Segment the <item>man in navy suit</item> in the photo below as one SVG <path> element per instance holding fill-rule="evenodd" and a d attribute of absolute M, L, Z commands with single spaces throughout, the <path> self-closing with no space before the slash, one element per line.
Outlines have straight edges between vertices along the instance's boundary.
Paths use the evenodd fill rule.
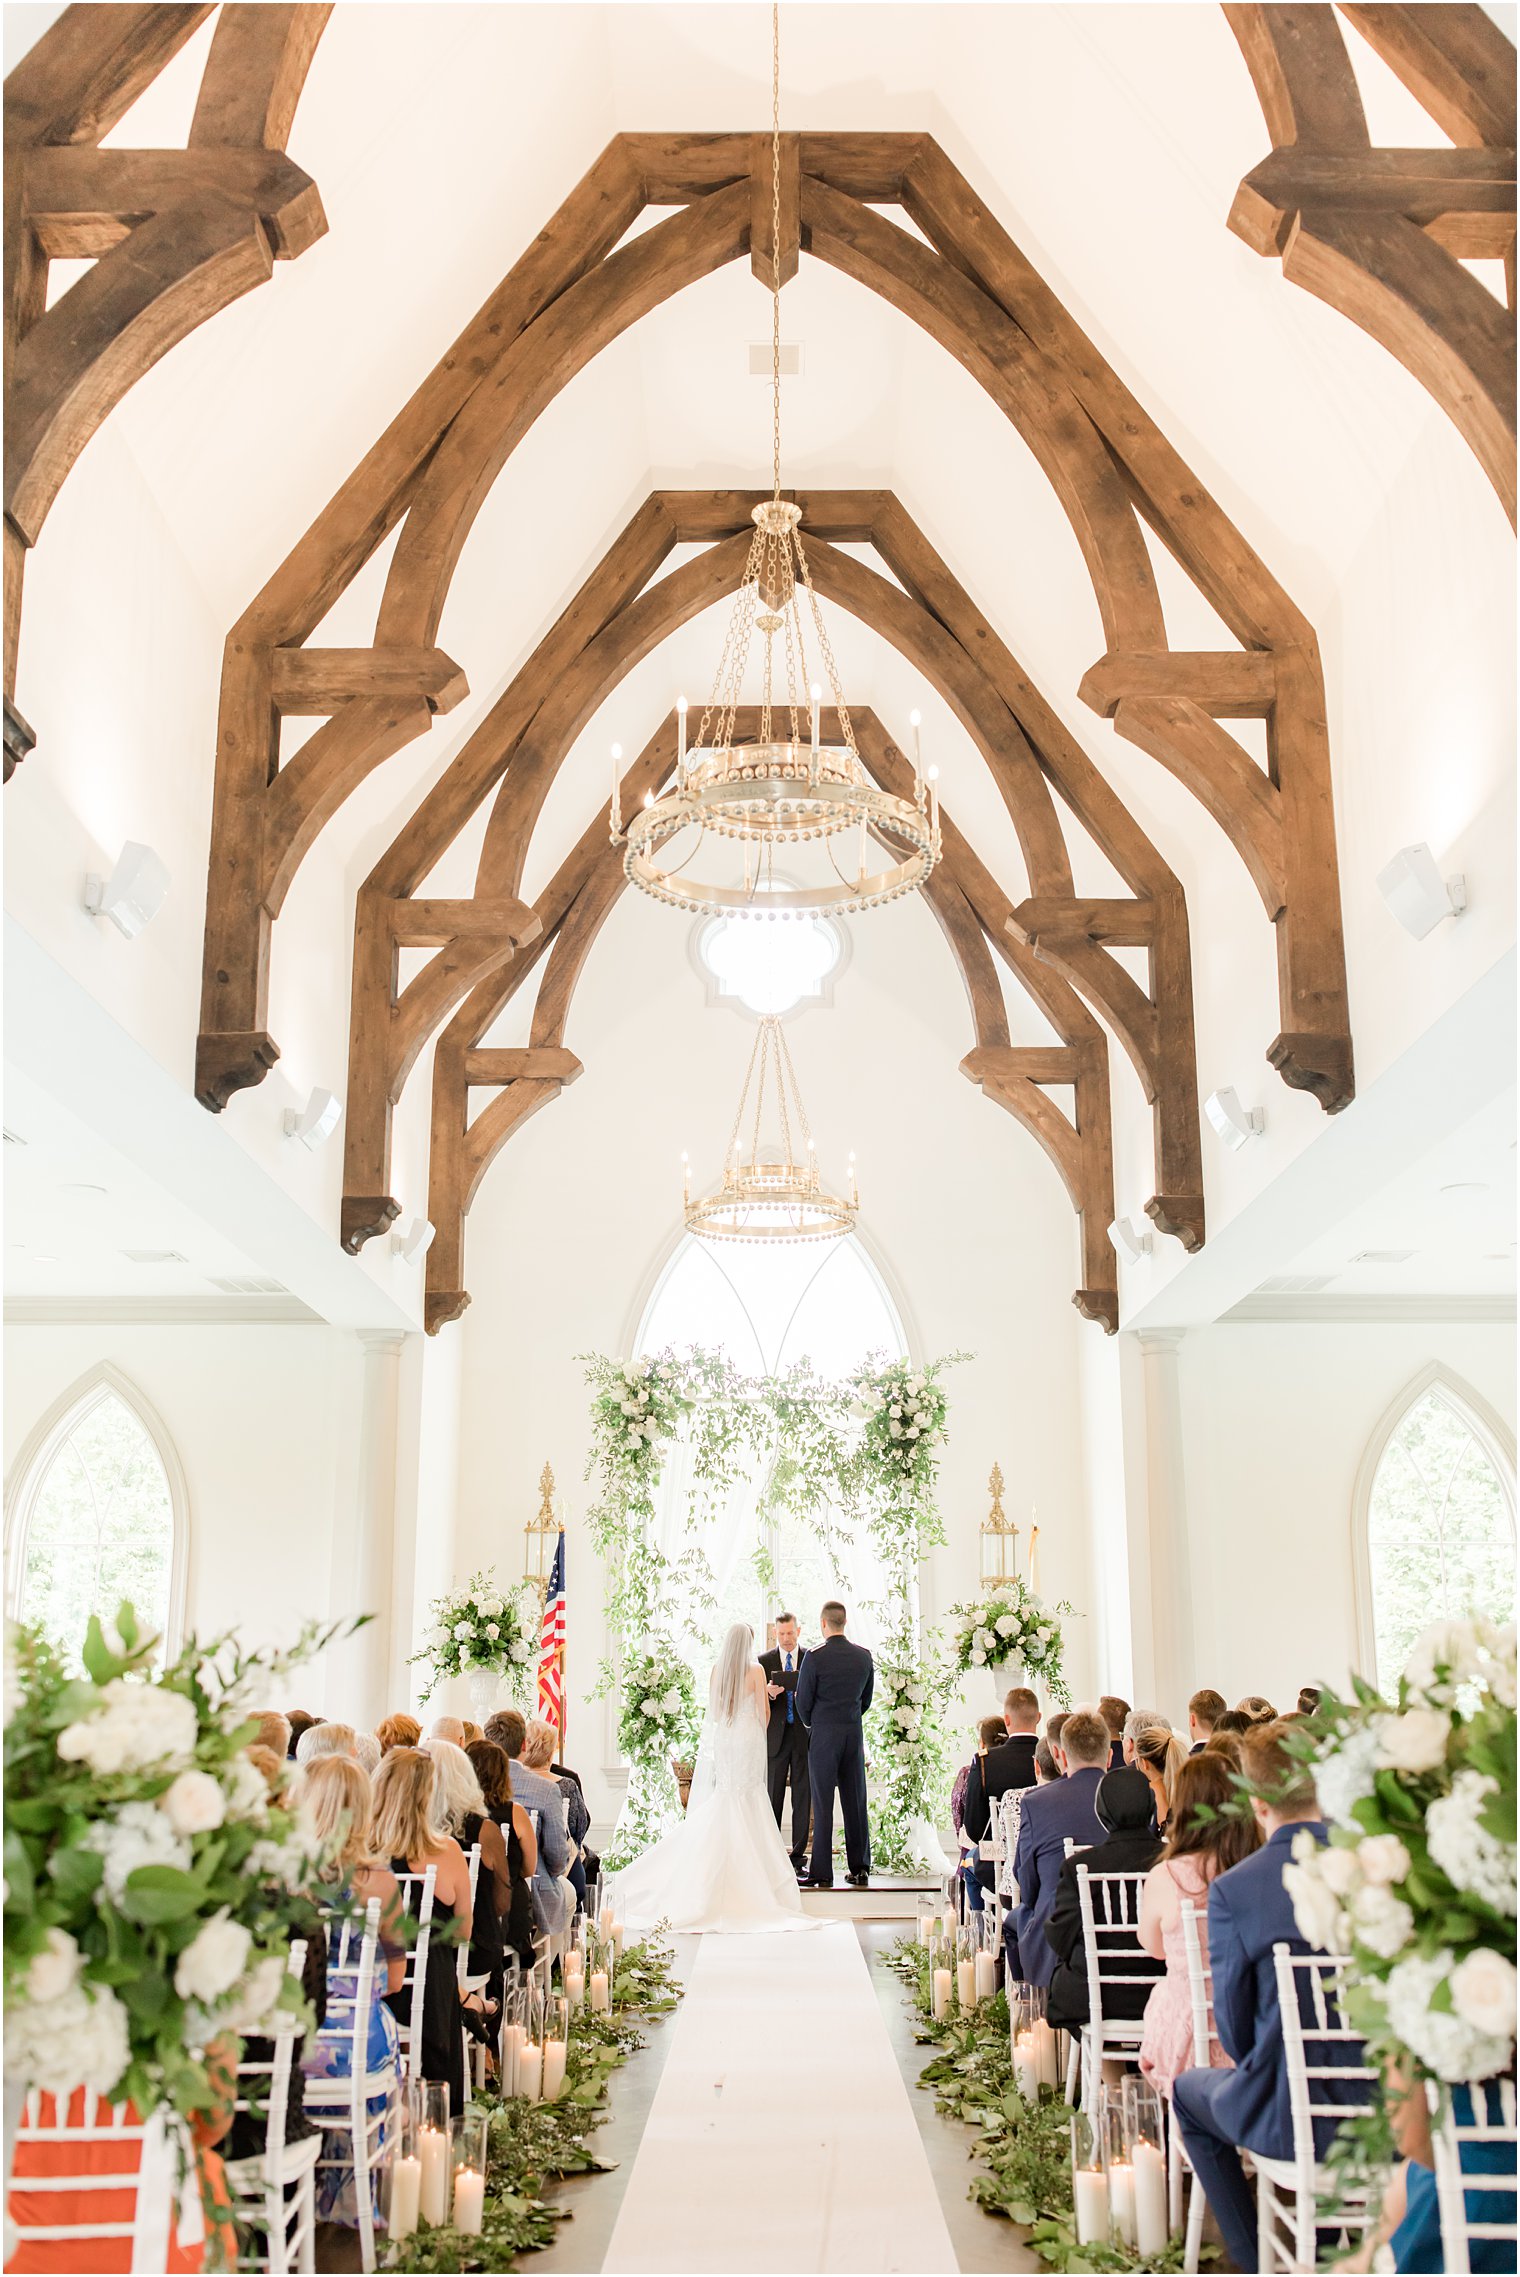
<path fill-rule="evenodd" d="M 1108 1838 L 1096 1811 L 1096 1792 L 1109 1764 L 1110 1734 L 1103 1716 L 1096 1709 L 1078 1708 L 1065 1718 L 1054 1753 L 1065 1776 L 1027 1792 L 1021 1807 L 1013 1873 L 1019 1889 L 1019 1903 L 1005 1924 L 1005 1941 L 1014 1978 L 1041 1987 L 1049 1985 L 1057 1957 L 1044 1934 L 1044 1924 L 1054 1906 L 1067 1838 L 1086 1848 Z"/>
<path fill-rule="evenodd" d="M 869 1881 L 870 1858 L 863 1720 L 874 1691 L 874 1664 L 870 1652 L 846 1639 L 846 1607 L 832 1600 L 821 1609 L 822 1642 L 806 1654 L 796 1687 L 796 1712 L 809 1731 L 809 1762 L 813 1815 L 810 1870 L 802 1886 L 824 1888 L 833 1886 L 833 1810 L 837 1790 L 844 1820 L 848 1884 L 864 1888 Z"/>
<path fill-rule="evenodd" d="M 787 1786 L 791 1787 L 791 1855 L 794 1871 L 802 1872 L 806 1854 L 811 1812 L 808 1730 L 796 1712 L 795 1695 L 807 1649 L 800 1646 L 799 1626 L 793 1613 L 781 1613 L 776 1619 L 776 1645 L 758 1656 L 766 1678 L 769 1712 L 767 1738 L 767 1783 L 772 1808 L 780 1828 Z"/>
<path fill-rule="evenodd" d="M 1173 2083 L 1173 2107 L 1187 2151 L 1237 2270 L 1257 2267 L 1257 2220 L 1252 2190 L 1244 2175 L 1241 2148 L 1280 2160 L 1293 2156 L 1293 2132 L 1273 1950 L 1281 1942 L 1298 1955 L 1312 1950 L 1300 1933 L 1282 1875 L 1295 1839 L 1305 1829 L 1321 1845 L 1329 1839 L 1307 1767 L 1284 1744 L 1289 1726 L 1278 1721 L 1258 1725 L 1241 1737 L 1244 1775 L 1253 1792 L 1253 1809 L 1266 1838 L 1263 1848 L 1212 1882 L 1207 1911 L 1217 2037 L 1237 2068 L 1185 2070 Z M 1367 2101 L 1365 2082 L 1348 2081 L 1342 2094 L 1323 2079 L 1316 2082 L 1316 2097 L 1353 2105 Z"/>

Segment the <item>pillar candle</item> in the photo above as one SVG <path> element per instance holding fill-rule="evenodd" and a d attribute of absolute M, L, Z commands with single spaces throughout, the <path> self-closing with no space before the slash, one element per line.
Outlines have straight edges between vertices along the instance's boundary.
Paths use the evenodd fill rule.
<path fill-rule="evenodd" d="M 1037 2103 L 1039 2084 L 1037 2057 L 1029 2033 L 1020 2033 L 1013 2043 L 1013 2058 L 1016 2088 L 1029 2103 Z"/>
<path fill-rule="evenodd" d="M 537 2043 L 525 2042 L 519 2052 L 517 2070 L 517 2094 L 531 2103 L 538 2103 L 541 2099 L 543 2068 L 543 2050 Z"/>
<path fill-rule="evenodd" d="M 1134 2169 L 1127 2160 L 1112 2163 L 1108 2171 L 1109 2196 L 1114 2227 L 1121 2242 L 1132 2249 L 1135 2243 L 1135 2208 Z"/>
<path fill-rule="evenodd" d="M 544 2101 L 557 2100 L 562 2088 L 566 2071 L 567 2049 L 564 2040 L 545 2040 L 543 2051 L 542 2092 Z"/>
<path fill-rule="evenodd" d="M 583 1968 L 573 1965 L 567 1965 L 565 1972 L 565 1993 L 572 2011 L 577 2011 L 585 2001 L 585 1976 Z"/>
<path fill-rule="evenodd" d="M 935 1917 L 931 1914 L 918 1916 L 918 1942 L 926 1947 L 930 1942 L 935 1930 Z"/>
<path fill-rule="evenodd" d="M 626 1924 L 622 1920 L 618 1920 L 612 1925 L 611 1934 L 615 1957 L 621 1960 L 624 1950 Z"/>
<path fill-rule="evenodd" d="M 603 1970 L 593 1970 L 590 1979 L 590 2007 L 592 2011 L 607 2011 L 609 2007 L 609 1993 L 607 1973 Z"/>
<path fill-rule="evenodd" d="M 951 1970 L 947 1967 L 936 1967 L 933 1972 L 932 1985 L 932 2014 L 936 2021 L 946 2016 L 951 2004 L 953 1979 Z"/>
<path fill-rule="evenodd" d="M 464 2167 L 459 2170 L 454 2179 L 453 2225 L 461 2233 L 480 2234 L 483 2228 L 484 2176 L 473 2168 Z"/>
<path fill-rule="evenodd" d="M 974 2006 L 978 1997 L 976 1981 L 976 1965 L 973 1956 L 957 1960 L 956 1970 L 958 2003 L 963 2010 Z"/>
<path fill-rule="evenodd" d="M 1107 2182 L 1102 2171 L 1077 2169 L 1073 2175 L 1073 2187 L 1077 2243 L 1084 2245 L 1093 2244 L 1106 2245 L 1108 2241 L 1109 2218 Z"/>
<path fill-rule="evenodd" d="M 450 2147 L 447 2137 L 438 2128 L 423 2128 L 419 2138 L 420 2160 L 420 2182 L 419 2199 L 421 2216 L 431 2224 L 440 2225 L 447 2219 L 448 2211 Z"/>
<path fill-rule="evenodd" d="M 420 2204 L 421 2167 L 417 2156 L 407 2155 L 397 2159 L 392 2167 L 389 2228 L 391 2242 L 399 2242 L 412 2235 L 416 2228 Z"/>
<path fill-rule="evenodd" d="M 998 1956 L 992 1952 L 982 1949 L 975 1955 L 975 1974 L 976 1996 L 979 2001 L 994 1996 L 997 1990 L 997 1978 Z"/>
<path fill-rule="evenodd" d="M 1137 2249 L 1142 2259 L 1149 2260 L 1162 2253 L 1167 2245 L 1169 2230 L 1165 2158 L 1155 2145 L 1142 2140 L 1135 2143 L 1133 2153 L 1134 2217 Z"/>
<path fill-rule="evenodd" d="M 503 2035 L 501 2088 L 504 2096 L 510 2096 L 516 2093 L 516 2075 L 517 2057 L 526 2035 L 524 2027 L 510 2023 L 504 2029 Z"/>
<path fill-rule="evenodd" d="M 1033 2039 L 1040 2083 L 1056 2087 L 1060 2085 L 1060 2078 L 1056 2034 L 1045 2018 L 1038 2018 L 1033 2029 Z"/>

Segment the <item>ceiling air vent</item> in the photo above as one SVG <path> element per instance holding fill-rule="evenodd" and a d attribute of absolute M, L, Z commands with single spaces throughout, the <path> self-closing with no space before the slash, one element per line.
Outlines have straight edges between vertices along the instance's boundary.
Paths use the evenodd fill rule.
<path fill-rule="evenodd" d="M 1328 1288 L 1335 1276 L 1302 1274 L 1272 1277 L 1261 1283 L 1255 1294 L 1274 1296 L 1292 1296 L 1318 1294 Z"/>
<path fill-rule="evenodd" d="M 1416 1252 L 1411 1249 L 1393 1249 L 1385 1250 L 1373 1249 L 1355 1253 L 1349 1261 L 1353 1265 L 1397 1265 L 1409 1261 Z"/>
<path fill-rule="evenodd" d="M 140 1265 L 186 1264 L 187 1260 L 182 1254 L 171 1249 L 126 1249 L 120 1253 L 130 1262 Z"/>
<path fill-rule="evenodd" d="M 209 1276 L 209 1284 L 220 1292 L 229 1295 L 271 1295 L 288 1293 L 284 1285 L 272 1279 L 255 1276 L 234 1277 L 226 1276 Z"/>
<path fill-rule="evenodd" d="M 748 351 L 750 376 L 769 379 L 772 372 L 772 344 L 768 341 L 751 344 Z M 802 348 L 800 343 L 781 342 L 780 347 L 780 370 L 783 378 L 800 376 L 802 369 Z"/>

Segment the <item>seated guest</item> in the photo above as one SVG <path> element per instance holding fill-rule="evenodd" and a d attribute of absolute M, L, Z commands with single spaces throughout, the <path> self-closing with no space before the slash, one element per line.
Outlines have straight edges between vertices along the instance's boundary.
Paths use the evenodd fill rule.
<path fill-rule="evenodd" d="M 1226 1702 L 1217 1691 L 1205 1688 L 1195 1692 L 1188 1702 L 1188 1723 L 1191 1754 L 1195 1755 L 1202 1751 L 1215 1729 L 1219 1719 L 1226 1711 Z"/>
<path fill-rule="evenodd" d="M 522 1764 L 530 1771 L 553 1781 L 566 1805 L 566 1828 L 573 1848 L 567 1877 L 576 1893 L 578 1910 L 584 1910 L 586 1903 L 586 1870 L 580 1850 L 590 1826 L 590 1816 L 579 1783 L 567 1774 L 555 1775 L 552 1768 L 557 1732 L 546 1722 L 535 1718 L 528 1721 L 521 1757 Z"/>
<path fill-rule="evenodd" d="M 462 1719 L 449 1716 L 441 1716 L 435 1720 L 429 1737 L 462 1746 L 464 1741 L 465 1727 Z"/>
<path fill-rule="evenodd" d="M 1236 1703 L 1237 1712 L 1244 1715 L 1252 1723 L 1275 1721 L 1277 1712 L 1271 1703 L 1262 1695 L 1248 1695 Z"/>
<path fill-rule="evenodd" d="M 1305 1718 L 1312 1717 L 1317 1714 L 1321 1698 L 1321 1690 L 1318 1686 L 1302 1686 L 1299 1691 L 1296 1706 L 1297 1715 Z"/>
<path fill-rule="evenodd" d="M 286 1720 L 290 1735 L 287 1752 L 291 1760 L 295 1758 L 297 1745 L 304 1732 L 323 1720 L 302 1710 L 297 1709 L 289 1712 Z"/>
<path fill-rule="evenodd" d="M 1131 1712 L 1129 1703 L 1115 1695 L 1106 1695 L 1099 1699 L 1098 1708 L 1108 1727 L 1111 1736 L 1110 1769 L 1118 1769 L 1124 1766 L 1123 1738 L 1126 1721 Z"/>
<path fill-rule="evenodd" d="M 462 1719 L 463 1738 L 457 1743 L 467 1750 L 469 1746 L 481 1740 L 484 1735 L 482 1726 L 470 1719 Z"/>
<path fill-rule="evenodd" d="M 356 1731 L 354 1741 L 354 1757 L 371 1778 L 381 1761 L 382 1751 L 378 1738 L 371 1732 Z"/>
<path fill-rule="evenodd" d="M 976 1839 L 964 1827 L 964 1797 L 973 1767 L 978 1767 L 985 1783 L 985 1760 L 989 1751 L 1002 1743 L 1006 1736 L 1005 1721 L 1000 1715 L 982 1719 L 977 1729 L 977 1745 L 971 1757 L 957 1772 L 950 1798 L 952 1826 L 961 1845 L 959 1870 L 968 1909 L 978 1912 L 982 1910 L 981 1862 L 975 1858 L 971 1846 Z"/>
<path fill-rule="evenodd" d="M 1045 1736 L 1052 1751 L 1058 1750 L 1061 1733 L 1069 1711 L 1059 1711 L 1045 1719 Z M 1057 1776 L 1065 1775 L 1058 1762 Z"/>
<path fill-rule="evenodd" d="M 253 1741 L 242 1752 L 260 1773 L 270 1794 L 278 1794 L 289 1772 L 288 1760 L 268 1746 Z"/>
<path fill-rule="evenodd" d="M 1240 1772 L 1242 1765 L 1242 1736 L 1234 1730 L 1216 1729 L 1203 1752 L 1211 1756 L 1222 1756 L 1232 1772 Z"/>
<path fill-rule="evenodd" d="M 1252 1809 L 1266 1839 L 1262 1848 L 1213 1880 L 1209 1891 L 1208 1924 L 1216 2029 L 1234 2069 L 1185 2069 L 1173 2080 L 1172 2103 L 1183 2141 L 1236 2269 L 1249 2272 L 1257 2262 L 1257 2230 L 1253 2196 L 1242 2165 L 1242 2149 L 1282 2160 L 1293 2155 L 1293 2133 L 1273 1951 L 1282 1942 L 1295 1954 L 1309 1953 L 1282 1878 L 1295 1837 L 1305 1828 L 1320 1845 L 1328 1840 L 1310 1775 L 1302 1762 L 1288 1753 L 1281 1723 L 1257 1723 L 1241 1739 L 1245 1775 L 1252 1790 Z M 1316 2081 L 1317 2099 L 1358 2104 L 1366 2101 L 1364 2082 L 1350 2080 L 1338 2095 L 1332 2079 Z"/>
<path fill-rule="evenodd" d="M 266 1711 L 256 1716 L 257 1727 L 252 1744 L 262 1745 L 284 1760 L 291 1752 L 291 1727 L 287 1718 L 278 1711 Z"/>
<path fill-rule="evenodd" d="M 1027 1793 L 1023 1801 L 1013 1871 L 1020 1899 L 1004 1928 L 1014 1978 L 1038 1987 L 1048 1986 L 1056 1960 L 1043 1928 L 1053 1907 L 1068 1836 L 1083 1849 L 1103 1841 L 1105 1832 L 1095 1808 L 1096 1790 L 1106 1771 L 1110 1745 L 1108 1727 L 1095 1708 L 1081 1707 L 1066 1715 L 1052 1751 L 1064 1775 L 1053 1784 Z"/>
<path fill-rule="evenodd" d="M 1140 2054 L 1140 2071 L 1167 2097 L 1174 2077 L 1193 2063 L 1192 2005 L 1182 1917 L 1183 1901 L 1194 1901 L 1202 1965 L 1208 1966 L 1207 1895 L 1211 1882 L 1260 1848 L 1261 1836 L 1254 1815 L 1246 1819 L 1230 1808 L 1237 1800 L 1231 1765 L 1223 1752 L 1208 1748 L 1181 1764 L 1175 1783 L 1163 1857 L 1149 1874 L 1142 1903 L 1138 1940 L 1145 1951 L 1166 1964 L 1166 1975 L 1149 1997 Z M 1230 2065 L 1216 2036 L 1211 2036 L 1209 2062 L 1217 2068 Z"/>
<path fill-rule="evenodd" d="M 372 1851 L 387 1862 L 393 1875 L 422 1876 L 430 1865 L 436 1868 L 433 1911 L 434 1933 L 429 1942 L 422 2000 L 420 2077 L 458 2086 L 463 2058 L 463 2028 L 457 1981 L 457 1943 L 470 1938 L 472 1922 L 468 1869 L 461 1847 L 439 1824 L 438 1771 L 434 1759 L 418 1750 L 396 1748 L 384 1757 L 373 1782 L 373 1811 L 369 1839 Z M 405 1989 L 386 1995 L 401 2024 L 410 2024 L 412 1995 Z M 420 1902 L 421 1882 L 406 1886 L 407 1911 L 415 1913 Z M 452 1924 L 456 1927 L 452 1938 L 439 1935 Z"/>
<path fill-rule="evenodd" d="M 464 1750 L 450 1742 L 429 1739 L 424 1750 L 438 1765 L 438 1821 L 444 1832 L 453 1836 L 467 1853 L 478 1844 L 480 1856 L 474 1899 L 468 1974 L 488 1979 L 477 2007 L 499 2016 L 504 1988 L 504 1953 L 500 1920 L 511 1904 L 511 1877 L 504 1836 L 498 1823 L 488 1814 L 473 1764 Z"/>
<path fill-rule="evenodd" d="M 1048 1738 L 1042 1736 L 1036 1746 L 1034 1760 L 1036 1784 L 1043 1785 L 1054 1781 L 1061 1776 Z"/>
<path fill-rule="evenodd" d="M 401 1989 L 406 1971 L 401 1894 L 394 1875 L 370 1855 L 368 1830 L 372 1806 L 371 1781 L 355 1760 L 338 1755 L 318 1759 L 302 1776 L 302 1806 L 327 1855 L 322 1877 L 335 1909 L 346 1913 L 380 1900 L 380 1937 L 367 2020 L 358 2020 L 365 2035 L 365 2070 L 379 2075 L 367 2106 L 372 2116 L 385 2109 L 399 2059 L 399 2034 L 385 1996 Z M 301 2074 L 314 2079 L 352 2077 L 360 1938 L 351 1937 L 346 1962 L 338 1966 L 339 1936 L 330 1928 L 324 1987 L 330 2016 L 302 2056 Z M 328 2131 L 316 2177 L 317 2219 L 356 2228 L 358 2217 L 351 2134 L 346 2126 Z"/>
<path fill-rule="evenodd" d="M 300 1736 L 296 1748 L 296 1762 L 303 1767 L 322 1758 L 341 1755 L 357 1761 L 356 1735 L 352 1727 L 341 1723 L 324 1721 L 312 1725 Z"/>
<path fill-rule="evenodd" d="M 537 1842 L 525 1810 L 512 1799 L 508 1760 L 503 1749 L 490 1740 L 481 1740 L 465 1750 L 478 1782 L 488 1816 L 501 1831 L 505 1847 L 511 1887 L 508 1907 L 501 1924 L 504 1950 L 515 1952 L 524 1969 L 533 1967 L 535 1918 L 530 1887 L 537 1863 Z"/>
<path fill-rule="evenodd" d="M 1136 1768 L 1136 1738 L 1144 1729 L 1159 1729 L 1170 1734 L 1170 1721 L 1161 1711 L 1150 1709 L 1131 1709 L 1126 1716 L 1123 1729 L 1123 1755 L 1125 1767 Z"/>
<path fill-rule="evenodd" d="M 1033 1787 L 1035 1780 L 1034 1761 L 1040 1715 L 1038 1696 L 1026 1687 L 1014 1687 L 1005 1697 L 1003 1719 L 1005 1738 L 971 1763 L 965 1794 L 963 1821 L 965 1834 L 978 1845 L 988 1840 L 992 1807 L 1006 1792 Z M 978 1861 L 975 1878 L 982 1889 L 995 1887 L 995 1867 L 986 1859 Z"/>
<path fill-rule="evenodd" d="M 1211 1743 L 1224 1738 L 1240 1738 L 1252 1728 L 1253 1721 L 1251 1717 L 1237 1709 L 1226 1711 L 1217 1718 L 1211 1736 Z"/>
<path fill-rule="evenodd" d="M 416 1748 L 421 1738 L 421 1727 L 417 1719 L 404 1711 L 384 1717 L 375 1728 L 375 1737 L 379 1744 L 382 1757 L 398 1747 Z"/>
<path fill-rule="evenodd" d="M 1144 1724 L 1134 1738 L 1134 1767 L 1145 1776 L 1152 1794 L 1155 1824 L 1158 1830 L 1165 1827 L 1171 1807 L 1176 1773 L 1187 1759 L 1180 1741 L 1167 1725 Z"/>
<path fill-rule="evenodd" d="M 1057 1961 L 1049 1985 L 1047 2016 L 1051 2025 L 1074 2029 L 1090 2020 L 1088 1965 L 1081 1918 L 1077 1868 L 1082 1865 L 1091 1874 L 1146 1874 L 1154 1864 L 1161 1846 L 1152 1829 L 1152 1801 L 1149 1783 L 1134 1769 L 1106 1771 L 1096 1790 L 1095 1809 L 1106 1838 L 1062 1863 L 1045 1934 Z M 1120 1940 L 1109 1935 L 1102 1944 L 1104 2015 L 1135 2019 L 1143 2015 L 1155 1981 L 1155 1968 L 1136 1942 L 1133 1959 L 1120 1949 Z M 1136 1981 L 1109 1985 L 1110 1974 Z"/>
<path fill-rule="evenodd" d="M 537 1813 L 538 1862 L 532 1885 L 534 1908 L 540 1927 L 552 1935 L 567 1925 L 575 1909 L 575 1893 L 568 1879 L 570 1854 L 560 1790 L 553 1780 L 533 1771 L 520 1761 L 527 1733 L 527 1719 L 515 1710 L 506 1710 L 491 1719 L 492 1735 L 507 1754 L 512 1795 L 531 1814 Z"/>

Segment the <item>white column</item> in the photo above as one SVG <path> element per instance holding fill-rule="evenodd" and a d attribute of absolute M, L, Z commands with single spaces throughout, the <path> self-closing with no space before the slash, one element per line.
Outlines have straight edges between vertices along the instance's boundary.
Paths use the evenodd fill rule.
<path fill-rule="evenodd" d="M 356 1543 L 350 1603 L 353 1611 L 374 1616 L 357 1637 L 350 1663 L 359 1690 L 351 1705 L 352 1717 L 368 1728 L 399 1702 L 390 1696 L 392 1679 L 393 1583 L 402 1357 L 406 1339 L 398 1335 L 366 1334 L 361 1337 L 364 1355 Z"/>
<path fill-rule="evenodd" d="M 1188 1693 L 1195 1682 L 1191 1603 L 1191 1587 L 1179 1355 L 1186 1331 L 1169 1329 L 1139 1332 L 1143 1387 L 1146 1511 L 1149 1557 L 1150 1662 L 1154 1697 L 1135 1704 L 1160 1707 L 1180 1722 Z"/>

